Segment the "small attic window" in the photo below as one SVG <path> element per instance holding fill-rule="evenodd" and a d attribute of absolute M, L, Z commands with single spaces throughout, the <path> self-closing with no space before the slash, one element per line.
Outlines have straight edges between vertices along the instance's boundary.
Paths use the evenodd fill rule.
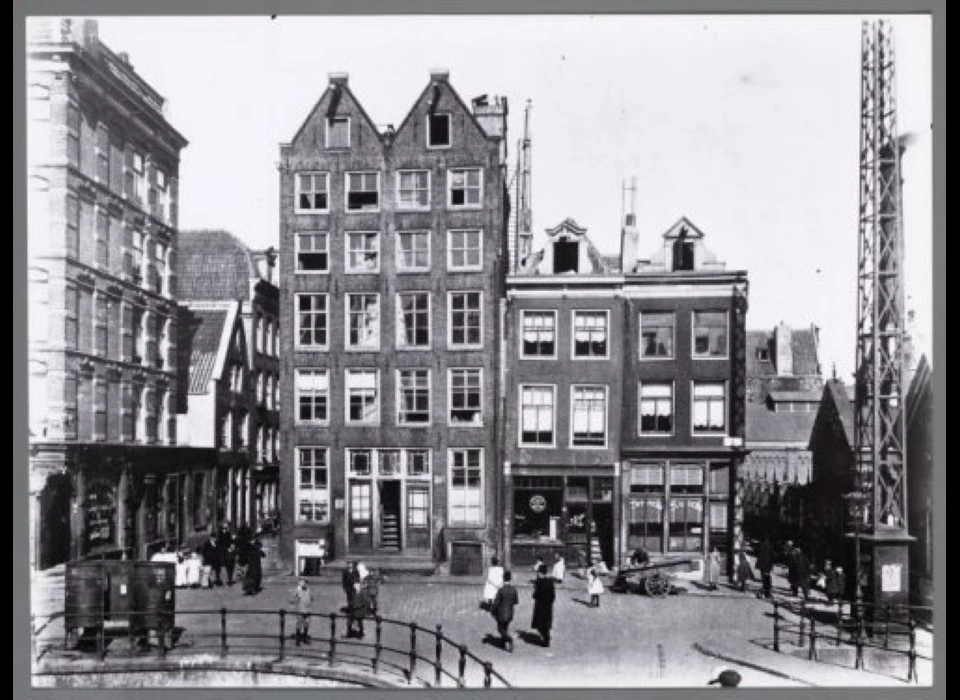
<path fill-rule="evenodd" d="M 692 271 L 695 269 L 694 262 L 694 243 L 683 238 L 679 238 L 673 245 L 673 271 Z"/>
<path fill-rule="evenodd" d="M 756 359 L 759 361 L 770 361 L 770 353 L 768 348 L 756 348 Z"/>
<path fill-rule="evenodd" d="M 429 114 L 427 121 L 427 141 L 429 147 L 445 147 L 450 146 L 451 142 L 450 137 L 450 114 Z"/>
<path fill-rule="evenodd" d="M 579 243 L 576 241 L 567 241 L 559 240 L 554 245 L 554 253 L 553 260 L 554 274 L 561 274 L 567 272 L 579 272 Z"/>
<path fill-rule="evenodd" d="M 327 118 L 326 125 L 326 148 L 349 148 L 350 144 L 350 121 L 349 117 L 333 117 Z"/>

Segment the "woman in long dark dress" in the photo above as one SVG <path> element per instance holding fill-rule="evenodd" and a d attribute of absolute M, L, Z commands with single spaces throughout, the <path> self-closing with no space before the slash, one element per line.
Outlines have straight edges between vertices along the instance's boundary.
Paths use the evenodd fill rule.
<path fill-rule="evenodd" d="M 539 632 L 544 647 L 550 647 L 550 636 L 553 619 L 553 607 L 555 599 L 555 584 L 552 578 L 548 577 L 546 565 L 541 565 L 538 569 L 533 592 L 534 606 L 531 627 Z"/>
<path fill-rule="evenodd" d="M 245 549 L 245 554 L 246 572 L 244 580 L 243 589 L 244 594 L 254 595 L 260 591 L 262 580 L 262 569 L 261 558 L 266 557 L 258 540 L 249 543 Z"/>

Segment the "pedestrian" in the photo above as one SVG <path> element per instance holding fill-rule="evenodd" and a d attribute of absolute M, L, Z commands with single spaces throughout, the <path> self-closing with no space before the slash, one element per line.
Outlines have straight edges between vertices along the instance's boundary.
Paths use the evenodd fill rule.
<path fill-rule="evenodd" d="M 533 571 L 535 574 L 539 571 L 539 567 L 543 565 L 544 563 L 543 558 L 542 556 L 538 556 L 533 566 Z"/>
<path fill-rule="evenodd" d="M 811 572 L 808 558 L 802 548 L 796 548 L 796 563 L 798 584 L 803 596 L 805 602 L 809 597 L 810 582 Z"/>
<path fill-rule="evenodd" d="M 762 593 L 758 593 L 758 597 L 772 598 L 772 583 L 773 551 L 769 539 L 764 539 L 759 548 L 756 561 L 756 565 L 760 572 L 762 584 Z"/>
<path fill-rule="evenodd" d="M 836 570 L 832 565 L 831 560 L 827 559 L 824 563 L 824 567 L 822 575 L 823 583 L 823 589 L 828 602 L 832 602 L 840 596 L 837 587 L 837 579 Z"/>
<path fill-rule="evenodd" d="M 237 552 L 235 544 L 235 538 L 229 525 L 224 523 L 217 541 L 220 559 L 226 572 L 227 581 L 227 585 L 232 586 L 234 581 L 234 575 L 237 556 Z"/>
<path fill-rule="evenodd" d="M 222 583 L 220 572 L 220 552 L 217 546 L 217 541 L 215 535 L 211 532 L 208 541 L 201 546 L 199 552 L 201 556 L 203 569 L 201 576 L 201 584 L 211 589 L 214 585 L 220 586 Z"/>
<path fill-rule="evenodd" d="M 504 571 L 504 582 L 495 597 L 491 610 L 497 624 L 498 633 L 505 650 L 511 653 L 513 652 L 513 640 L 509 633 L 509 626 L 514 616 L 514 609 L 519 602 L 519 596 L 512 583 L 512 572 Z"/>
<path fill-rule="evenodd" d="M 500 565 L 498 557 L 495 556 L 491 558 L 482 595 L 481 608 L 489 610 L 492 605 L 497 593 L 503 584 L 504 569 Z"/>
<path fill-rule="evenodd" d="M 588 593 L 590 597 L 590 607 L 600 607 L 600 597 L 604 590 L 602 581 L 596 568 L 591 568 L 588 573 Z"/>
<path fill-rule="evenodd" d="M 356 584 L 359 579 L 357 573 L 357 561 L 348 562 L 348 563 L 341 576 L 341 585 L 346 597 L 346 608 L 348 612 L 352 609 L 356 592 Z"/>
<path fill-rule="evenodd" d="M 555 581 L 548 574 L 547 565 L 541 565 L 534 586 L 533 596 L 534 606 L 531 627 L 539 633 L 544 647 L 550 647 L 550 636 L 553 619 L 553 607 L 555 599 Z"/>
<path fill-rule="evenodd" d="M 799 549 L 794 547 L 791 541 L 787 541 L 785 556 L 788 572 L 788 580 L 792 597 L 797 597 L 800 583 L 799 564 Z"/>
<path fill-rule="evenodd" d="M 565 574 L 565 560 L 561 553 L 555 553 L 555 559 L 552 570 L 552 576 L 556 584 L 562 584 Z"/>
<path fill-rule="evenodd" d="M 295 604 L 297 613 L 296 632 L 296 645 L 306 644 L 310 644 L 309 629 L 309 623 L 310 611 L 313 600 L 312 593 L 305 578 L 300 578 L 298 584 L 291 598 L 291 603 Z"/>
<path fill-rule="evenodd" d="M 720 565 L 719 556 L 716 547 L 711 547 L 711 550 L 704 560 L 704 581 L 710 591 L 716 590 L 719 579 Z"/>
<path fill-rule="evenodd" d="M 842 567 L 838 566 L 834 569 L 834 574 L 836 582 L 837 599 L 840 601 L 844 600 L 846 596 L 846 578 Z"/>
<path fill-rule="evenodd" d="M 245 546 L 244 562 L 246 566 L 246 572 L 243 584 L 243 591 L 244 595 L 254 595 L 261 590 L 262 578 L 262 566 L 261 559 L 266 556 L 262 550 L 262 546 L 257 539 Z"/>
<path fill-rule="evenodd" d="M 203 575 L 204 569 L 201 555 L 196 552 L 191 552 L 185 557 L 184 576 L 185 585 L 195 589 L 200 587 L 203 581 Z M 209 572 L 207 572 L 207 581 L 209 581 Z"/>
<path fill-rule="evenodd" d="M 747 582 L 754 579 L 753 571 L 745 552 L 738 550 L 737 580 L 741 592 L 745 592 L 747 588 Z"/>
<path fill-rule="evenodd" d="M 364 620 L 370 613 L 370 598 L 368 589 L 360 580 L 358 576 L 354 584 L 354 594 L 348 615 L 347 637 L 357 637 L 362 639 L 365 635 L 364 626 Z"/>

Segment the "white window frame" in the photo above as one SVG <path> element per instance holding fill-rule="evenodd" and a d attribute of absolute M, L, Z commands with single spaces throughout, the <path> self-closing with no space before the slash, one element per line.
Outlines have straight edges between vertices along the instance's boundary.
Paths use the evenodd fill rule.
<path fill-rule="evenodd" d="M 380 171 L 370 170 L 360 170 L 356 171 L 348 171 L 344 173 L 344 211 L 349 214 L 356 213 L 376 213 L 380 211 L 382 204 L 382 183 Z M 354 209 L 349 207 L 349 196 L 351 192 L 350 185 L 350 179 L 351 175 L 376 175 L 377 206 L 374 208 L 368 208 Z M 369 190 L 361 190 L 366 193 Z"/>
<path fill-rule="evenodd" d="M 521 309 L 521 316 L 519 339 L 519 355 L 520 359 L 543 360 L 549 359 L 555 361 L 558 357 L 558 344 L 559 339 L 558 326 L 558 314 L 556 310 L 546 309 Z M 553 320 L 553 332 L 554 336 L 553 345 L 553 351 L 552 355 L 528 355 L 524 353 L 524 340 L 523 335 L 525 328 L 525 320 L 527 314 L 551 315 Z"/>
<path fill-rule="evenodd" d="M 344 449 L 344 473 L 347 478 L 353 477 L 358 478 L 370 478 L 376 475 L 378 466 L 377 462 L 378 450 L 374 448 L 348 447 Z M 357 472 L 352 469 L 352 459 L 353 453 L 369 453 L 369 472 Z"/>
<path fill-rule="evenodd" d="M 483 367 L 450 367 L 447 372 L 447 423 L 449 427 L 464 428 L 468 428 L 483 427 L 484 421 L 484 404 L 485 400 Z M 474 422 L 457 422 L 452 419 L 453 405 L 453 376 L 454 372 L 477 372 L 479 377 L 479 407 L 478 412 L 479 420 Z"/>
<path fill-rule="evenodd" d="M 432 350 L 434 337 L 432 320 L 433 308 L 432 300 L 433 296 L 432 292 L 421 290 L 406 290 L 395 294 L 396 326 L 396 336 L 395 340 L 397 349 L 407 351 L 428 351 Z M 425 295 L 427 300 L 427 326 L 428 342 L 424 345 L 409 345 L 405 343 L 404 332 L 404 326 L 402 320 L 404 311 L 402 303 L 402 297 L 412 295 Z"/>
<path fill-rule="evenodd" d="M 328 368 L 318 367 L 296 367 L 294 377 L 294 399 L 295 407 L 294 411 L 295 423 L 299 425 L 329 425 L 331 409 L 331 373 Z M 300 411 L 300 401 L 303 396 L 299 384 L 302 373 L 322 374 L 326 376 L 327 387 L 325 391 L 315 391 L 309 394 L 315 401 L 318 396 L 326 396 L 326 417 L 322 419 L 302 419 Z M 268 397 L 270 378 L 265 372 L 262 376 L 262 387 L 263 399 L 262 403 L 270 408 Z"/>
<path fill-rule="evenodd" d="M 330 183 L 330 173 L 327 171 L 300 171 L 294 173 L 294 211 L 298 214 L 309 214 L 326 213 L 330 211 L 331 192 Z M 305 193 L 301 191 L 301 176 L 308 176 L 323 176 L 325 182 L 326 202 L 326 208 L 301 208 L 300 203 L 300 196 Z M 321 190 L 311 190 L 310 195 L 315 194 Z"/>
<path fill-rule="evenodd" d="M 395 370 L 396 425 L 411 428 L 429 428 L 432 424 L 433 399 L 432 370 L 424 367 L 403 367 Z M 403 389 L 401 379 L 402 372 L 426 372 L 427 382 L 426 388 L 428 404 L 426 410 L 428 419 L 424 422 L 410 422 L 402 420 L 403 410 Z"/>
<path fill-rule="evenodd" d="M 727 360 L 730 358 L 731 332 L 730 315 L 729 310 L 707 309 L 695 309 L 690 312 L 690 338 L 691 345 L 690 350 L 692 359 L 697 360 Z M 726 337 L 725 340 L 725 353 L 722 355 L 709 355 L 697 354 L 695 350 L 696 342 L 695 330 L 697 313 L 709 313 L 724 314 L 726 323 L 725 328 Z"/>
<path fill-rule="evenodd" d="M 375 352 L 379 350 L 381 346 L 381 338 L 383 322 L 383 307 L 379 293 L 358 291 L 344 294 L 344 350 L 350 352 Z M 350 300 L 355 297 L 372 297 L 376 298 L 377 320 L 375 334 L 375 343 L 368 345 L 361 345 L 351 344 L 350 340 L 351 324 L 351 317 Z"/>
<path fill-rule="evenodd" d="M 637 389 L 637 406 L 638 410 L 637 417 L 637 436 L 643 438 L 668 438 L 676 435 L 677 404 L 676 395 L 676 383 L 672 380 L 649 380 L 638 382 Z M 643 387 L 645 384 L 650 385 L 670 385 L 671 417 L 671 430 L 669 433 L 665 432 L 643 432 L 642 427 L 642 419 Z"/>
<path fill-rule="evenodd" d="M 437 150 L 448 149 L 452 147 L 452 114 L 448 112 L 436 112 L 427 114 L 426 122 L 424 131 L 426 140 L 426 147 L 431 150 Z M 447 119 L 447 127 L 448 141 L 446 144 L 436 145 L 431 143 L 431 118 L 445 116 Z"/>
<path fill-rule="evenodd" d="M 312 445 L 298 445 L 296 449 L 295 482 L 295 522 L 302 523 L 329 524 L 331 517 L 331 475 L 330 450 L 328 446 Z M 301 483 L 301 468 L 308 468 L 314 470 L 321 467 L 301 467 L 301 456 L 304 450 L 322 450 L 324 455 L 326 477 L 326 518 L 321 520 L 300 518 L 300 507 L 301 495 L 305 490 Z M 315 493 L 320 489 L 310 488 L 308 492 Z M 320 501 L 310 500 L 314 504 Z"/>
<path fill-rule="evenodd" d="M 446 203 L 448 209 L 457 210 L 463 210 L 480 209 L 483 207 L 484 195 L 484 168 L 481 166 L 466 166 L 464 167 L 449 168 L 447 171 L 446 194 Z M 475 204 L 466 203 L 462 204 L 453 204 L 452 199 L 452 181 L 454 174 L 461 172 L 466 173 L 470 171 L 475 171 L 479 172 L 479 193 L 478 202 Z"/>
<path fill-rule="evenodd" d="M 326 293 L 304 292 L 302 293 L 295 293 L 294 315 L 295 323 L 295 349 L 301 350 L 325 351 L 329 349 L 330 338 L 331 334 L 330 303 L 330 294 Z M 323 313 L 326 318 L 326 343 L 322 344 L 314 344 L 310 345 L 300 343 L 301 325 L 299 302 L 299 298 L 308 297 L 322 297 L 324 302 Z M 314 311 L 311 313 L 319 313 L 319 311 Z"/>
<path fill-rule="evenodd" d="M 380 377 L 380 373 L 379 369 L 373 368 L 348 368 L 344 370 L 344 414 L 345 424 L 350 425 L 379 425 L 381 421 L 381 406 L 382 400 Z M 350 378 L 351 374 L 364 374 L 367 373 L 373 373 L 375 381 L 375 397 L 374 404 L 376 408 L 376 417 L 368 420 L 354 420 L 350 418 L 350 405 L 351 391 Z"/>
<path fill-rule="evenodd" d="M 638 360 L 645 362 L 655 362 L 672 361 L 676 360 L 677 350 L 676 340 L 677 332 L 677 315 L 676 311 L 670 310 L 647 310 L 639 313 L 638 318 Z M 645 314 L 659 314 L 663 315 L 670 314 L 673 318 L 673 328 L 671 340 L 671 354 L 668 356 L 645 356 L 643 353 L 643 318 Z"/>
<path fill-rule="evenodd" d="M 558 408 L 557 403 L 558 389 L 556 384 L 534 383 L 526 383 L 518 385 L 518 394 L 517 398 L 518 404 L 518 446 L 524 449 L 552 449 L 556 448 L 557 442 L 557 420 Z M 549 389 L 553 397 L 552 404 L 552 421 L 551 432 L 552 440 L 550 444 L 540 443 L 525 443 L 523 439 L 524 425 L 523 410 L 524 406 L 523 401 L 523 394 L 525 389 Z"/>
<path fill-rule="evenodd" d="M 568 444 L 571 449 L 580 450 L 602 450 L 607 449 L 609 442 L 609 389 L 607 385 L 593 384 L 573 384 L 570 386 L 569 415 Z M 575 394 L 577 389 L 602 389 L 604 406 L 603 410 L 604 430 L 603 445 L 576 445 L 574 441 L 574 420 Z"/>
<path fill-rule="evenodd" d="M 483 251 L 483 228 L 469 228 L 451 229 L 447 231 L 447 267 L 448 271 L 456 272 L 471 271 L 482 271 L 484 266 Z M 466 264 L 462 266 L 456 266 L 453 262 L 453 255 L 452 240 L 453 234 L 460 233 L 471 233 L 475 231 L 478 235 L 479 246 L 478 249 L 478 255 L 479 261 L 477 265 L 472 265 Z M 466 247 L 461 250 L 469 250 Z"/>
<path fill-rule="evenodd" d="M 571 309 L 570 356 L 571 360 L 576 361 L 604 361 L 610 359 L 611 345 L 611 336 L 610 311 L 603 309 L 585 309 Z M 605 354 L 601 356 L 597 355 L 581 356 L 576 355 L 576 334 L 577 330 L 576 321 L 578 314 L 604 314 L 604 319 L 606 337 L 605 344 Z"/>
<path fill-rule="evenodd" d="M 452 526 L 463 527 L 482 527 L 485 523 L 485 457 L 485 449 L 481 447 L 449 447 L 448 452 L 447 478 L 448 524 Z M 452 496 L 455 488 L 453 484 L 454 453 L 463 452 L 465 461 L 470 451 L 479 452 L 479 471 L 480 483 L 477 490 L 479 501 L 478 507 L 479 519 L 475 521 L 471 520 L 457 520 L 453 518 L 455 500 Z M 467 491 L 466 485 L 462 490 Z"/>
<path fill-rule="evenodd" d="M 302 275 L 325 275 L 329 274 L 331 265 L 330 244 L 330 234 L 326 231 L 297 231 L 295 234 L 295 261 L 294 268 L 295 274 Z M 314 254 L 318 254 L 322 252 L 326 255 L 326 267 L 321 270 L 316 270 L 300 269 L 300 264 L 299 257 L 301 253 Z M 302 237 L 308 236 L 312 237 L 323 236 L 326 244 L 322 250 L 313 249 L 308 251 L 303 250 L 301 244 Z"/>
<path fill-rule="evenodd" d="M 466 290 L 458 290 L 448 291 L 447 296 L 447 345 L 449 350 L 459 350 L 482 349 L 484 338 L 484 294 L 482 290 L 464 289 Z M 452 320 L 453 314 L 452 301 L 454 294 L 479 294 L 480 303 L 479 304 L 480 322 L 479 327 L 480 341 L 475 344 L 463 343 L 465 344 L 455 344 L 453 341 L 453 327 Z"/>
<path fill-rule="evenodd" d="M 432 265 L 432 238 L 431 231 L 427 229 L 407 229 L 398 231 L 396 235 L 395 256 L 395 265 L 397 273 L 415 273 L 429 271 Z M 422 235 L 425 239 L 427 243 L 426 250 L 426 266 L 408 266 L 403 263 L 403 250 L 401 244 L 401 240 L 404 235 Z"/>
<path fill-rule="evenodd" d="M 433 472 L 432 449 L 428 448 L 403 448 L 402 452 L 403 472 L 405 477 L 409 479 L 430 479 Z M 426 472 L 422 474 L 412 474 L 410 471 L 410 454 L 414 452 L 421 452 L 426 454 L 427 460 Z"/>
<path fill-rule="evenodd" d="M 430 170 L 424 169 L 402 169 L 397 171 L 395 191 L 396 199 L 396 209 L 402 211 L 426 211 L 431 209 L 432 201 L 432 174 Z M 417 204 L 412 205 L 404 203 L 401 197 L 402 181 L 403 175 L 410 174 L 415 175 L 425 173 L 427 177 L 426 189 L 427 197 L 427 201 L 425 205 Z M 415 189 L 414 191 L 420 191 Z"/>
<path fill-rule="evenodd" d="M 703 380 L 691 380 L 690 385 L 690 433 L 692 437 L 719 438 L 727 437 L 729 434 L 729 403 L 730 399 L 728 382 L 723 380 L 719 381 Z M 718 385 L 723 387 L 723 432 L 698 432 L 694 429 L 695 421 L 696 389 L 697 385 Z"/>
<path fill-rule="evenodd" d="M 382 252 L 381 237 L 379 231 L 346 231 L 344 237 L 344 270 L 345 274 L 357 275 L 362 274 L 379 274 L 381 269 Z M 373 269 L 362 269 L 351 265 L 351 239 L 358 236 L 366 238 L 372 235 L 375 242 L 376 260 L 376 267 Z M 365 248 L 362 250 L 366 253 L 370 252 Z"/>
<path fill-rule="evenodd" d="M 325 149 L 349 149 L 352 145 L 352 120 L 349 116 L 343 115 L 336 115 L 332 117 L 325 117 L 324 122 L 324 139 Z M 330 125 L 333 120 L 346 121 L 347 136 L 346 141 L 346 145 L 331 146 L 330 141 Z"/>

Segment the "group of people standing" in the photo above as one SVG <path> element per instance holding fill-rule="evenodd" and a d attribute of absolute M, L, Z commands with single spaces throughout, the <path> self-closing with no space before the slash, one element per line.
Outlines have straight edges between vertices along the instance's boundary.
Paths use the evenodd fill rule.
<path fill-rule="evenodd" d="M 346 636 L 361 638 L 365 637 L 364 624 L 364 618 L 377 613 L 378 604 L 377 595 L 377 577 L 370 572 L 363 562 L 355 561 L 349 563 L 342 573 L 341 584 L 346 597 L 347 621 Z"/>
<path fill-rule="evenodd" d="M 218 534 L 211 533 L 208 541 L 198 548 L 203 570 L 201 585 L 210 588 L 224 585 L 223 574 L 226 573 L 226 584 L 232 587 L 235 577 L 241 582 L 244 595 L 254 595 L 262 589 L 262 564 L 261 559 L 265 557 L 261 543 L 246 524 L 241 525 L 236 531 L 225 523 Z"/>

